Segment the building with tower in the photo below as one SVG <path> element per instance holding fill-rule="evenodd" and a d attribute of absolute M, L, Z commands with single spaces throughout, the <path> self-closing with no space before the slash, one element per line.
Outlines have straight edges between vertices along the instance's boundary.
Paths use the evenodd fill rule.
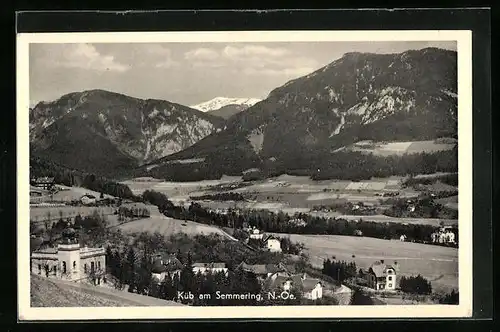
<path fill-rule="evenodd" d="M 54 248 L 50 248 L 40 249 L 32 252 L 31 257 L 31 265 L 30 263 L 31 272 L 45 277 L 56 278 L 78 282 L 87 280 L 97 285 L 102 283 L 105 272 L 105 268 L 106 264 L 104 248 L 95 248 L 81 247 L 76 235 L 76 231 L 68 225 L 62 232 L 62 238 L 59 244 Z"/>

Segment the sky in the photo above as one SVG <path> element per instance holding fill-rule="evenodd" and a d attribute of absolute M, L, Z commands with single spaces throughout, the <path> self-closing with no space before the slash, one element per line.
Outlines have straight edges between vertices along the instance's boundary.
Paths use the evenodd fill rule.
<path fill-rule="evenodd" d="M 434 47 L 456 50 L 456 41 L 427 42 L 414 41 L 412 42 L 290 42 L 254 43 L 145 43 L 41 44 L 31 44 L 29 65 L 30 85 L 30 107 L 41 101 L 54 101 L 66 93 L 95 89 L 102 89 L 116 92 L 139 98 L 161 99 L 190 106 L 218 97 L 266 98 L 270 91 L 291 80 L 307 74 L 329 64 L 348 52 L 399 53 L 407 50 Z"/>

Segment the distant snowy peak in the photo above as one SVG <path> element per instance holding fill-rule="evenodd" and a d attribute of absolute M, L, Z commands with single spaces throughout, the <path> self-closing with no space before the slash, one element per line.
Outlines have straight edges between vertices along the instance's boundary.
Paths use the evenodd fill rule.
<path fill-rule="evenodd" d="M 219 97 L 215 98 L 197 105 L 190 106 L 191 108 L 199 110 L 203 112 L 208 112 L 216 110 L 229 105 L 239 105 L 244 106 L 247 108 L 252 106 L 261 101 L 261 99 L 253 98 L 235 98 Z"/>

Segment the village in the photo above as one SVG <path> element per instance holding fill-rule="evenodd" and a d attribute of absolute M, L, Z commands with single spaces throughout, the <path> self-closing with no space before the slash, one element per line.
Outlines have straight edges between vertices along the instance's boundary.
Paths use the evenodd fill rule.
<path fill-rule="evenodd" d="M 244 222 L 239 229 L 226 229 L 225 233 L 251 252 L 265 252 L 280 255 L 281 259 L 273 263 L 257 262 L 250 264 L 243 259 L 230 267 L 224 261 L 181 261 L 176 253 L 165 251 L 150 253 L 148 268 L 150 282 L 158 287 L 167 282 L 178 291 L 182 290 L 179 283 L 181 272 L 187 269 L 197 278 L 218 275 L 228 278 L 230 274 L 243 273 L 246 277 L 256 281 L 259 292 L 297 292 L 302 300 L 314 303 L 321 301 L 332 304 L 352 304 L 353 294 L 361 291 L 366 294 L 380 293 L 385 295 L 404 296 L 400 286 L 401 280 L 406 278 L 399 275 L 400 265 L 396 260 L 387 264 L 383 258 L 364 268 L 350 268 L 348 261 L 337 261 L 328 259 L 320 270 L 302 266 L 301 258 L 306 248 L 300 243 L 293 243 L 289 238 L 266 232 L 253 225 Z M 52 244 L 46 246 L 47 239 L 40 240 L 32 235 L 32 241 L 37 244 L 31 254 L 31 272 L 43 277 L 87 283 L 97 287 L 118 288 L 116 278 L 110 272 L 109 254 L 103 246 L 91 247 L 79 243 L 76 228 L 82 227 L 82 222 L 77 222 L 82 216 L 74 216 L 52 223 L 61 229 L 60 236 L 51 240 Z M 53 178 L 33 179 L 30 193 L 33 209 L 54 208 L 62 206 L 109 207 L 111 216 L 117 216 L 115 225 L 136 220 L 142 220 L 151 216 L 151 208 L 156 209 L 155 205 L 143 205 L 139 208 L 136 202 L 87 193 L 59 202 L 52 200 L 55 194 L 64 192 L 64 188 L 55 184 Z M 455 243 L 455 235 L 450 227 L 444 226 L 431 235 L 431 240 L 437 244 Z M 307 223 L 303 218 L 298 217 L 289 219 L 288 223 L 296 227 L 305 227 Z M 240 212 L 218 209 L 206 211 L 213 214 L 223 216 L 229 213 Z M 141 293 L 152 296 L 150 286 Z M 406 234 L 400 234 L 399 241 L 407 241 Z M 362 232 L 358 230 L 352 235 L 363 236 Z M 119 285 L 123 289 L 131 285 Z M 336 264 L 334 270 L 330 267 Z"/>

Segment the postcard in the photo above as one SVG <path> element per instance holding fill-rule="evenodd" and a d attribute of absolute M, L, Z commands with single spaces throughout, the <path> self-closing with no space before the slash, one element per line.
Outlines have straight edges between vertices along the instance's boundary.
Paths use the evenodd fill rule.
<path fill-rule="evenodd" d="M 18 267 L 19 320 L 46 320 L 265 318 L 373 318 L 470 317 L 472 313 L 472 50 L 470 31 L 271 31 L 51 33 L 21 33 L 17 35 Z"/>

